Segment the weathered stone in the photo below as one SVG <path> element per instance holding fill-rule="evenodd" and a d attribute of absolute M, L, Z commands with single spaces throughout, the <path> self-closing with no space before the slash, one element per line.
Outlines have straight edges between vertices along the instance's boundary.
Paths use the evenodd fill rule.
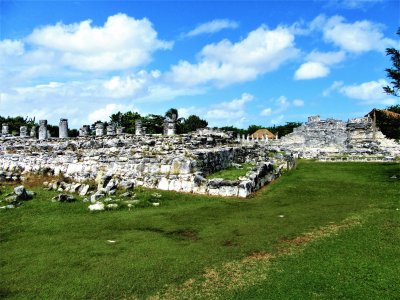
<path fill-rule="evenodd" d="M 39 140 L 44 140 L 48 138 L 47 121 L 48 120 L 40 120 L 39 123 Z"/>
<path fill-rule="evenodd" d="M 103 203 L 99 202 L 96 203 L 91 205 L 89 205 L 88 209 L 91 211 L 101 211 L 105 210 L 105 205 Z"/>
<path fill-rule="evenodd" d="M 64 194 L 60 194 L 56 196 L 53 199 L 59 202 L 72 202 L 76 201 L 75 197 L 71 196 L 73 195 Z"/>
<path fill-rule="evenodd" d="M 68 120 L 66 119 L 60 119 L 59 126 L 59 138 L 68 138 Z"/>

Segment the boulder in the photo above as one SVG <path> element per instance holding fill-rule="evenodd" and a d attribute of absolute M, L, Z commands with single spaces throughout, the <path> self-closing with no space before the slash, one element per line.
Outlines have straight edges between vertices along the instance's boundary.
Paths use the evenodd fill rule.
<path fill-rule="evenodd" d="M 89 205 L 88 209 L 91 211 L 101 211 L 105 210 L 105 205 L 103 203 L 99 202 L 96 203 L 91 205 Z"/>
<path fill-rule="evenodd" d="M 76 201 L 75 197 L 71 195 L 65 194 L 59 194 L 59 195 L 54 197 L 53 199 L 59 202 L 72 202 Z"/>

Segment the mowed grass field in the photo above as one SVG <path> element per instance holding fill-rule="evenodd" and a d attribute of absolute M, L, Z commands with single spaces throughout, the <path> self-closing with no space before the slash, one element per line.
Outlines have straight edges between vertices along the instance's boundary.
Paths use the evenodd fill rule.
<path fill-rule="evenodd" d="M 143 299 L 199 298 L 210 299 L 307 299 L 313 298 L 332 299 L 399 299 L 400 288 L 400 165 L 388 163 L 322 163 L 300 161 L 296 170 L 289 172 L 248 199 L 224 198 L 169 192 L 162 192 L 161 206 L 91 213 L 87 209 L 88 204 L 80 201 L 73 203 L 54 203 L 49 200 L 57 193 L 34 188 L 37 193 L 34 199 L 23 204 L 20 208 L 0 211 L 0 297 L 14 299 Z M 1 186 L 2 196 L 12 187 Z"/>

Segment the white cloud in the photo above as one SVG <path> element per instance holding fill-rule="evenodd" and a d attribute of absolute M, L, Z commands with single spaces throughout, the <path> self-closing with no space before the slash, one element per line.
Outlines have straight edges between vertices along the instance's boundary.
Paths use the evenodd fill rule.
<path fill-rule="evenodd" d="M 243 93 L 240 98 L 232 100 L 228 102 L 224 102 L 214 105 L 208 110 L 206 114 L 206 118 L 215 119 L 225 119 L 229 119 L 233 120 L 235 119 L 244 117 L 246 114 L 245 108 L 245 104 L 253 100 L 254 96 L 247 93 Z"/>
<path fill-rule="evenodd" d="M 332 85 L 328 88 L 323 91 L 322 95 L 325 97 L 329 96 L 333 91 L 335 91 L 340 90 L 338 89 L 344 85 L 343 81 L 334 81 Z"/>
<path fill-rule="evenodd" d="M 343 51 L 331 52 L 320 52 L 316 50 L 314 50 L 309 54 L 307 55 L 306 60 L 308 61 L 321 63 L 325 65 L 331 65 L 336 64 L 341 62 L 345 59 L 346 55 L 347 54 Z"/>
<path fill-rule="evenodd" d="M 171 80 L 181 84 L 190 85 L 204 84 L 210 82 L 214 83 L 219 86 L 223 86 L 238 82 L 242 82 L 255 79 L 259 75 L 277 69 L 285 62 L 295 57 L 299 52 L 294 45 L 294 36 L 289 29 L 283 27 L 279 27 L 274 30 L 269 30 L 264 25 L 249 33 L 246 38 L 236 43 L 232 43 L 227 40 L 223 40 L 219 43 L 206 45 L 199 54 L 200 60 L 197 64 L 192 64 L 186 61 L 181 61 L 176 65 L 172 66 L 170 74 Z"/>
<path fill-rule="evenodd" d="M 88 120 L 92 123 L 93 123 L 99 120 L 104 121 L 109 121 L 109 119 L 110 115 L 118 112 L 119 111 L 123 112 L 130 111 L 137 111 L 133 105 L 127 105 L 112 103 L 110 103 L 103 107 L 96 110 L 88 114 Z"/>
<path fill-rule="evenodd" d="M 186 34 L 184 35 L 190 37 L 196 36 L 201 34 L 214 33 L 218 32 L 224 29 L 234 29 L 238 27 L 238 23 L 234 21 L 226 19 L 215 19 L 215 20 L 205 23 L 199 25 L 195 28 Z"/>
<path fill-rule="evenodd" d="M 297 80 L 302 80 L 313 79 L 317 78 L 326 77 L 330 72 L 329 68 L 324 65 L 324 64 L 317 62 L 306 62 L 301 65 L 296 71 L 294 77 Z"/>
<path fill-rule="evenodd" d="M 280 122 L 284 116 L 280 114 L 286 111 L 291 108 L 296 107 L 300 107 L 304 105 L 304 101 L 300 99 L 295 99 L 292 101 L 288 100 L 286 96 L 281 96 L 276 99 L 273 99 L 272 102 L 273 102 L 275 107 L 273 108 L 269 107 L 264 109 L 260 111 L 260 116 L 272 116 L 271 124 L 276 124 Z M 279 115 L 279 117 L 276 116 Z"/>
<path fill-rule="evenodd" d="M 21 41 L 15 40 L 6 39 L 0 41 L 0 61 L 5 60 L 7 56 L 19 56 L 23 54 L 24 52 L 24 45 Z"/>
<path fill-rule="evenodd" d="M 365 104 L 376 104 L 389 105 L 396 104 L 396 98 L 385 94 L 382 87 L 388 85 L 388 82 L 384 79 L 378 79 L 380 80 L 366 82 L 359 84 L 348 85 L 344 85 L 343 82 L 334 82 L 331 87 L 326 90 L 327 91 L 326 96 L 333 91 L 336 91 L 345 96 L 349 98 L 360 100 Z"/>
<path fill-rule="evenodd" d="M 300 99 L 294 99 L 292 103 L 295 107 L 299 107 L 304 106 L 304 101 Z"/>
<path fill-rule="evenodd" d="M 91 20 L 86 20 L 81 22 L 68 25 L 60 23 L 35 29 L 25 40 L 31 44 L 37 47 L 46 53 L 60 57 L 59 63 L 80 70 L 120 70 L 140 66 L 146 64 L 151 60 L 151 54 L 158 49 L 170 49 L 173 43 L 160 40 L 157 37 L 157 33 L 154 29 L 150 21 L 144 18 L 139 20 L 135 19 L 124 14 L 109 16 L 103 27 L 96 27 L 91 25 Z"/>
<path fill-rule="evenodd" d="M 310 27 L 313 29 L 319 29 L 323 31 L 324 39 L 329 42 L 331 42 L 343 50 L 354 53 L 361 53 L 371 51 L 376 51 L 383 52 L 388 47 L 394 47 L 400 44 L 394 40 L 384 37 L 383 31 L 383 25 L 365 20 L 350 23 L 346 22 L 345 18 L 341 16 L 334 16 L 330 18 L 320 15 L 312 22 Z"/>
<path fill-rule="evenodd" d="M 264 109 L 260 112 L 260 116 L 268 116 L 272 114 L 272 109 L 270 108 L 266 108 Z"/>

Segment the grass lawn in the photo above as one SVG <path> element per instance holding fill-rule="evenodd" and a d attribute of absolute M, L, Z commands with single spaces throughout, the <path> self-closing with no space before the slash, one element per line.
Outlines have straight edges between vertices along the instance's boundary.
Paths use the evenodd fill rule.
<path fill-rule="evenodd" d="M 37 196 L 19 208 L 0 211 L 0 298 L 78 299 L 152 298 L 191 298 L 262 299 L 349 298 L 367 299 L 376 298 L 395 299 L 399 294 L 400 274 L 397 270 L 400 260 L 400 164 L 326 163 L 300 162 L 296 170 L 288 173 L 248 199 L 222 198 L 170 192 L 162 192 L 161 206 L 126 210 L 89 213 L 85 203 L 54 203 L 49 200 L 56 194 L 36 188 Z M 2 186 L 3 193 L 10 188 Z"/>
<path fill-rule="evenodd" d="M 245 163 L 241 165 L 241 168 L 231 167 L 225 169 L 214 173 L 207 176 L 207 179 L 220 178 L 222 178 L 228 180 L 236 180 L 241 176 L 245 176 L 246 174 L 249 170 L 250 169 L 254 167 L 254 165 L 249 163 Z"/>

